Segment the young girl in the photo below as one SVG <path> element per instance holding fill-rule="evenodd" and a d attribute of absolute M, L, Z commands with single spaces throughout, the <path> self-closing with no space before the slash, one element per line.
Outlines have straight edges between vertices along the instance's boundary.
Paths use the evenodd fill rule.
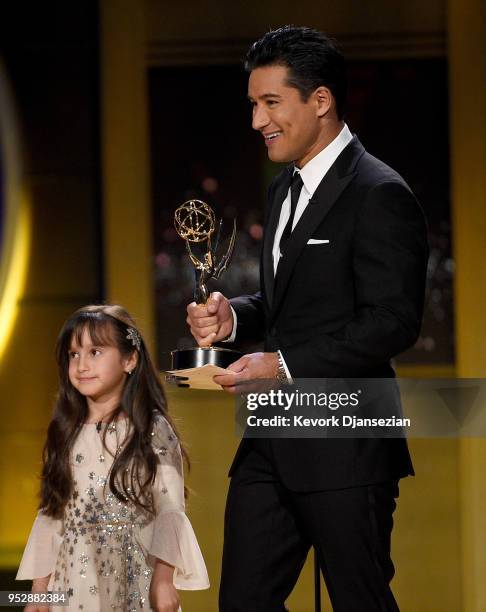
<path fill-rule="evenodd" d="M 180 610 L 177 589 L 206 589 L 209 585 L 207 572 L 195 535 L 185 513 L 182 457 L 186 458 L 168 413 L 164 392 L 142 337 L 130 315 L 119 305 L 91 305 L 75 311 L 61 331 L 56 348 L 60 379 L 59 393 L 44 449 L 40 508 L 25 549 L 17 576 L 18 580 L 33 579 L 33 591 L 66 591 L 69 597 L 68 608 L 29 605 L 28 611 L 65 610 L 83 610 L 91 612 L 154 610 L 172 612 Z"/>

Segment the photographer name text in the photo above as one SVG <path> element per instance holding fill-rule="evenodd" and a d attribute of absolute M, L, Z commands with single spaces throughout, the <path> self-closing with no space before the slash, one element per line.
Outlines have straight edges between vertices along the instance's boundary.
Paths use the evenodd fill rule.
<path fill-rule="evenodd" d="M 339 417 L 335 415 L 327 418 L 311 418 L 300 415 L 294 415 L 290 417 L 279 415 L 269 418 L 259 417 L 250 414 L 247 418 L 247 425 L 251 427 L 344 427 L 354 429 L 358 428 L 379 427 L 411 427 L 411 420 L 407 418 L 388 417 L 386 418 L 360 418 L 355 416 L 345 415 Z"/>

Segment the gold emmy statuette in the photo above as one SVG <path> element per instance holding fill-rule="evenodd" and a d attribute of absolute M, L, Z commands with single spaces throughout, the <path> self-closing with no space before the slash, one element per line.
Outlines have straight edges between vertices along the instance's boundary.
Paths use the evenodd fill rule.
<path fill-rule="evenodd" d="M 215 214 L 209 205 L 202 201 L 193 199 L 187 201 L 177 208 L 174 215 L 175 228 L 179 236 L 185 240 L 187 252 L 195 270 L 195 278 L 194 301 L 199 305 L 207 304 L 210 294 L 207 284 L 210 279 L 219 279 L 223 272 L 228 268 L 234 249 L 236 233 L 236 221 L 233 221 L 233 228 L 226 251 L 218 260 L 218 249 L 223 219 L 219 221 L 215 240 L 213 241 L 216 225 Z M 196 347 L 188 349 L 176 350 L 171 352 L 172 358 L 172 370 L 179 370 L 198 367 L 208 364 L 216 365 L 225 368 L 240 357 L 241 353 L 229 349 L 216 347 Z"/>

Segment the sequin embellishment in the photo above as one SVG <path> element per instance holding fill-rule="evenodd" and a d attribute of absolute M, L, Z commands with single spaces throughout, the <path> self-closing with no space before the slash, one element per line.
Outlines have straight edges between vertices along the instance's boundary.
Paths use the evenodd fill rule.
<path fill-rule="evenodd" d="M 147 552 L 140 539 L 140 534 L 155 518 L 129 501 L 121 501 L 111 492 L 108 481 L 111 466 L 115 457 L 123 450 L 124 428 L 120 423 L 108 425 L 107 435 L 105 441 L 107 449 L 102 447 L 102 438 L 96 434 L 96 446 L 77 446 L 81 452 L 75 451 L 73 464 L 76 476 L 72 493 L 65 508 L 59 553 L 52 573 L 53 581 L 49 589 L 67 591 L 71 593 L 70 609 L 83 609 L 102 612 L 150 611 L 149 592 L 153 571 L 147 559 Z M 170 433 L 163 423 L 152 432 L 152 446 L 161 459 L 170 454 L 177 443 L 169 439 Z M 162 483 L 159 493 L 164 495 L 169 492 Z"/>

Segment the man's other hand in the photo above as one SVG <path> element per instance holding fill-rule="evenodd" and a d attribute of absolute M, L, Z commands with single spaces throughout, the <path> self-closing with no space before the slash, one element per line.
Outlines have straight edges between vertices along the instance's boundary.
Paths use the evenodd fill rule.
<path fill-rule="evenodd" d="M 224 340 L 231 335 L 233 328 L 233 317 L 229 300 L 219 292 L 213 292 L 206 304 L 198 305 L 194 302 L 187 306 L 187 316 L 186 321 L 190 328 L 191 333 L 200 347 L 207 347 L 216 342 Z"/>
<path fill-rule="evenodd" d="M 247 384 L 247 381 L 260 379 L 275 380 L 278 372 L 278 353 L 270 353 L 258 352 L 245 355 L 226 368 L 232 373 L 217 375 L 213 377 L 214 382 L 222 386 L 224 390 L 233 393 L 247 392 L 250 388 Z"/>

